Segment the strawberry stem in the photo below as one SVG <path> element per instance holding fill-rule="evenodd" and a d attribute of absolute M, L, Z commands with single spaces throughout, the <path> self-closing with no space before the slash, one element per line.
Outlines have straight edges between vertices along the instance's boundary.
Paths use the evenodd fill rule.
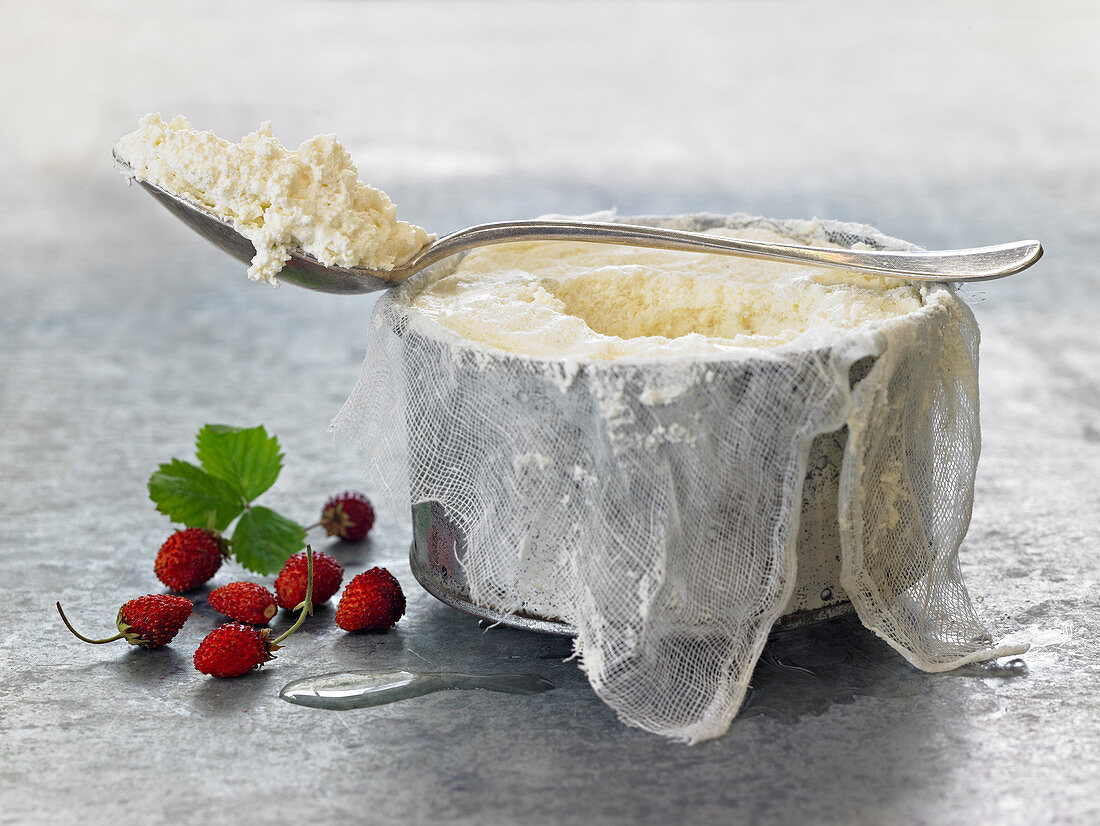
<path fill-rule="evenodd" d="M 75 630 L 67 618 L 63 610 L 59 601 L 56 604 L 57 609 L 65 625 L 71 633 L 80 639 L 88 643 L 95 644 L 100 644 L 112 642 L 123 638 L 125 635 L 121 632 L 111 637 L 97 640 L 86 637 Z"/>
<path fill-rule="evenodd" d="M 272 647 L 276 646 L 282 642 L 299 628 L 307 615 L 312 615 L 313 571 L 313 558 L 311 546 L 306 544 L 307 562 L 307 587 L 304 600 L 296 607 L 301 610 L 295 623 L 285 632 L 272 642 Z"/>

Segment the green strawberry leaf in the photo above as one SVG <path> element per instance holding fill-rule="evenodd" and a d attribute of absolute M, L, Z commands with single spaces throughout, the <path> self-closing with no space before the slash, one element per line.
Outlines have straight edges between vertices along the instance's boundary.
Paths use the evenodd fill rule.
<path fill-rule="evenodd" d="M 272 486 L 281 472 L 283 455 L 280 451 L 278 439 L 268 436 L 263 426 L 247 428 L 208 424 L 198 431 L 196 439 L 197 456 L 204 469 L 210 474 L 223 480 L 247 501 L 253 500 Z"/>
<path fill-rule="evenodd" d="M 174 458 L 169 463 L 161 464 L 148 480 L 149 495 L 159 511 L 167 515 L 172 521 L 189 527 L 212 528 L 223 531 L 244 508 L 244 502 L 231 486 L 197 466 Z"/>
<path fill-rule="evenodd" d="M 246 511 L 237 523 L 231 542 L 233 556 L 244 567 L 259 574 L 265 575 L 277 573 L 291 555 L 305 547 L 306 528 L 268 508 L 257 506 Z"/>

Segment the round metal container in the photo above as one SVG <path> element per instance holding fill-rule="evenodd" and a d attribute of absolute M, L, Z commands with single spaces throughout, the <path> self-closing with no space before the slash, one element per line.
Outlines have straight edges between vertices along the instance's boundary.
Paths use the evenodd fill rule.
<path fill-rule="evenodd" d="M 507 375 L 516 388 L 515 398 L 500 399 L 500 418 L 493 427 L 505 429 L 530 428 L 533 450 L 540 445 L 539 422 L 531 422 L 529 409 L 546 410 L 548 422 L 565 398 L 581 410 L 587 402 L 584 371 L 565 391 L 549 387 L 543 373 L 529 367 L 529 360 L 504 354 L 452 363 L 451 344 L 420 328 L 400 321 L 396 332 L 403 337 L 407 348 L 418 352 L 417 366 L 407 379 L 411 383 L 436 383 L 450 387 L 449 394 L 407 421 L 410 463 L 420 468 L 433 467 L 437 460 L 433 447 L 445 441 L 450 416 L 484 391 L 485 375 Z M 472 615 L 511 627 L 563 635 L 576 634 L 568 617 L 550 614 L 541 606 L 565 604 L 566 583 L 523 581 L 516 586 L 493 583 L 494 597 L 473 600 L 462 561 L 480 549 L 469 547 L 458 521 L 429 493 L 413 489 L 413 539 L 409 563 L 418 582 L 441 601 Z M 797 572 L 790 598 L 774 628 L 792 628 L 855 612 L 840 582 L 839 478 L 848 435 L 846 426 L 814 438 L 808 454 L 796 544 Z M 492 455 L 491 432 L 468 435 L 463 450 L 470 456 Z M 639 419 L 660 414 L 664 425 L 695 412 L 670 403 L 658 411 L 637 409 Z M 738 381 L 730 379 L 724 391 L 727 396 L 712 407 L 709 414 L 719 416 L 724 403 L 733 410 L 740 392 Z M 851 366 L 848 379 L 853 386 L 868 375 L 876 359 L 868 357 Z M 753 370 L 757 380 L 768 380 L 775 368 L 765 358 Z M 718 384 L 735 369 L 717 361 L 713 364 Z M 723 219 L 710 217 L 695 229 L 721 225 Z M 721 502 L 721 489 L 707 492 Z M 638 368 L 628 367 L 624 373 L 634 377 Z M 437 376 L 437 363 L 450 365 Z M 454 380 L 456 371 L 464 381 Z"/>

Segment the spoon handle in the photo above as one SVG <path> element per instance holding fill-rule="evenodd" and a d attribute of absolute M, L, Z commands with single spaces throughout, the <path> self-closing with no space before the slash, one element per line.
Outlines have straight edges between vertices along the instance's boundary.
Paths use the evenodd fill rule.
<path fill-rule="evenodd" d="M 1030 240 L 970 249 L 939 251 L 895 251 L 808 247 L 738 239 L 701 233 L 625 224 L 560 220 L 535 220 L 483 224 L 458 231 L 439 240 L 416 259 L 415 266 L 420 268 L 458 252 L 482 246 L 513 242 L 561 240 L 612 244 L 693 252 L 703 252 L 782 261 L 861 271 L 920 280 L 955 282 L 989 280 L 1007 276 L 1027 268 L 1042 256 L 1042 246 L 1038 241 Z"/>

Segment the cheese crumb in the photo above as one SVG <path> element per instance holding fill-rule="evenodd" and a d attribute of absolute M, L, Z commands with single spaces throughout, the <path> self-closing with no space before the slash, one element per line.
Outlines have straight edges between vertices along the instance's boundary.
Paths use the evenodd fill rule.
<path fill-rule="evenodd" d="M 256 252 L 248 272 L 249 278 L 278 285 L 277 275 L 296 247 L 327 265 L 389 270 L 407 261 L 435 238 L 420 227 L 396 219 L 396 208 L 384 192 L 360 182 L 349 152 L 331 135 L 318 135 L 306 141 L 295 151 L 289 151 L 273 136 L 269 122 L 234 145 L 208 131 L 196 131 L 182 115 L 167 122 L 158 114 L 148 114 L 140 120 L 138 129 L 120 140 L 114 149 L 136 179 L 153 183 L 227 220 L 240 233 L 253 242 Z"/>

